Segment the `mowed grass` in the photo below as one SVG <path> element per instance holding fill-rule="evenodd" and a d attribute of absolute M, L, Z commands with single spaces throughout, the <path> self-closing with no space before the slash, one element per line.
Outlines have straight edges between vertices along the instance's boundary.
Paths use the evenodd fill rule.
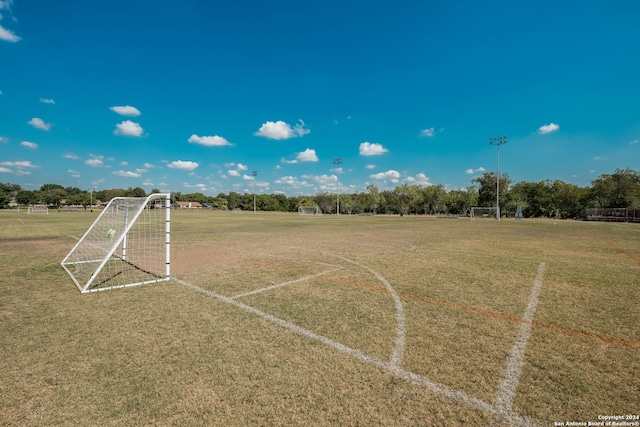
<path fill-rule="evenodd" d="M 640 225 L 563 221 L 473 221 L 421 217 L 303 216 L 284 214 L 177 211 L 172 212 L 172 275 L 179 280 L 82 296 L 59 264 L 98 213 L 0 214 L 0 425 L 461 425 L 514 425 L 514 419 L 496 409 L 496 397 L 500 394 L 538 271 L 544 262 L 544 274 L 519 377 L 510 412 L 545 426 L 557 421 L 597 421 L 597 416 L 639 412 L 640 384 Z"/>

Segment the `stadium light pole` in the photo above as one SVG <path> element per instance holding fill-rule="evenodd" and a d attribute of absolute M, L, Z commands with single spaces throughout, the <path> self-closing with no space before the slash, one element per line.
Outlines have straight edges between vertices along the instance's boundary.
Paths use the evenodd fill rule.
<path fill-rule="evenodd" d="M 336 214 L 340 216 L 339 203 L 339 184 L 338 169 L 339 167 L 342 163 L 342 158 L 334 158 L 333 161 L 334 165 L 336 165 L 337 188 L 337 193 Z"/>
<path fill-rule="evenodd" d="M 253 171 L 252 174 L 252 175 L 254 178 L 253 185 L 252 183 L 253 188 L 254 208 L 254 215 L 256 212 L 256 201 L 255 184 L 255 178 L 257 175 L 258 174 L 257 171 Z"/>
<path fill-rule="evenodd" d="M 499 222 L 500 220 L 499 193 L 500 166 L 500 158 L 499 154 L 500 150 L 500 145 L 507 144 L 507 136 L 496 136 L 488 138 L 490 139 L 490 144 L 497 146 L 497 171 L 496 178 L 497 176 L 496 183 L 496 218 Z"/>

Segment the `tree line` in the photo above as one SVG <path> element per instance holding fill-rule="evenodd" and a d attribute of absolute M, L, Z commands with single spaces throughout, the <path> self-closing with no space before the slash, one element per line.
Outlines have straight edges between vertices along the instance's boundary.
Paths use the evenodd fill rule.
<path fill-rule="evenodd" d="M 443 185 L 419 186 L 405 183 L 388 190 L 380 190 L 376 185 L 368 185 L 365 191 L 350 194 L 322 192 L 305 196 L 286 196 L 282 194 L 221 193 L 216 196 L 207 196 L 200 192 L 185 194 L 178 192 L 171 193 L 172 202 L 185 201 L 198 202 L 219 210 L 254 210 L 254 196 L 256 210 L 269 211 L 296 212 L 299 206 L 318 206 L 324 214 L 336 214 L 339 205 L 340 214 L 424 214 L 428 215 L 441 214 L 468 215 L 472 206 L 488 207 L 496 205 L 497 175 L 491 171 L 473 179 L 467 188 L 447 191 Z M 640 208 L 640 172 L 629 169 L 616 169 L 613 173 L 600 175 L 585 188 L 557 180 L 545 180 L 537 182 L 513 182 L 507 173 L 499 175 L 499 200 L 502 216 L 513 216 L 519 205 L 525 217 L 584 218 L 586 208 Z M 43 204 L 55 208 L 63 205 L 88 206 L 107 201 L 114 197 L 130 196 L 139 197 L 148 196 L 141 187 L 92 191 L 82 190 L 76 187 L 66 187 L 56 184 L 45 184 L 38 190 L 27 190 L 16 184 L 0 183 L 0 208 L 7 208 L 13 203 L 24 206 L 36 204 Z M 159 189 L 153 189 L 150 193 L 159 193 Z"/>

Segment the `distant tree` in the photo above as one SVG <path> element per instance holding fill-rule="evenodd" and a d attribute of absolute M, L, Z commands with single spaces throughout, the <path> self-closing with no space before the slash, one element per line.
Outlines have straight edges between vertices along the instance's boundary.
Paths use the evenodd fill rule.
<path fill-rule="evenodd" d="M 472 180 L 472 183 L 478 186 L 478 205 L 486 207 L 496 206 L 496 173 L 492 172 L 485 172 L 483 175 Z M 499 201 L 501 206 L 506 206 L 508 201 L 510 200 L 510 189 L 512 181 L 508 174 L 505 173 L 500 175 L 499 189 L 500 193 Z"/>
<path fill-rule="evenodd" d="M 72 205 L 89 206 L 91 197 L 89 193 L 87 192 L 80 192 L 82 193 L 77 193 L 67 197 L 66 204 L 68 205 Z"/>
<path fill-rule="evenodd" d="M 472 187 L 468 189 L 464 189 L 452 190 L 445 195 L 445 204 L 447 213 L 462 215 L 466 216 L 470 213 L 470 208 L 477 205 L 477 191 Z"/>
<path fill-rule="evenodd" d="M 218 196 L 213 199 L 212 205 L 216 208 L 220 210 L 227 210 L 228 208 L 228 201 L 226 197 L 220 197 Z"/>
<path fill-rule="evenodd" d="M 147 196 L 146 192 L 143 188 L 139 187 L 131 188 L 130 186 L 125 192 L 125 197 L 145 197 Z"/>
<path fill-rule="evenodd" d="M 599 207 L 620 208 L 640 208 L 640 173 L 630 169 L 616 169 L 613 174 L 602 174 L 592 182 L 592 194 Z"/>
<path fill-rule="evenodd" d="M 16 198 L 16 202 L 20 205 L 28 205 L 33 204 L 37 202 L 37 195 L 34 191 L 26 190 L 22 190 L 18 191 L 15 197 Z"/>
<path fill-rule="evenodd" d="M 331 194 L 326 192 L 316 193 L 315 199 L 316 205 L 320 208 L 323 213 L 329 213 L 336 212 L 336 205 L 337 199 L 335 194 Z M 306 206 L 312 206 L 311 204 Z"/>
<path fill-rule="evenodd" d="M 240 194 L 236 192 L 230 192 L 227 198 L 228 202 L 228 207 L 231 211 L 238 208 L 242 208 L 241 201 L 242 203 L 242 199 Z"/>
<path fill-rule="evenodd" d="M 0 188 L 0 208 L 4 209 L 8 206 L 11 200 L 11 195 L 4 190 L 5 189 Z"/>
<path fill-rule="evenodd" d="M 77 187 L 66 187 L 65 190 L 67 196 L 70 196 L 81 193 L 84 191 Z"/>

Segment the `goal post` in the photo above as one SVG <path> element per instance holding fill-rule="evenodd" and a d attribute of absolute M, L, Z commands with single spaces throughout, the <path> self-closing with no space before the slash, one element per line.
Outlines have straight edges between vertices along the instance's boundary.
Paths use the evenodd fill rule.
<path fill-rule="evenodd" d="M 166 281 L 170 279 L 170 194 L 158 193 L 145 197 L 114 197 L 61 263 L 64 270 L 69 274 L 81 293 L 86 293 Z"/>
<path fill-rule="evenodd" d="M 470 220 L 481 219 L 496 219 L 497 207 L 470 207 Z"/>
<path fill-rule="evenodd" d="M 317 206 L 298 206 L 298 213 L 301 215 L 322 215 L 322 213 L 319 207 Z"/>

